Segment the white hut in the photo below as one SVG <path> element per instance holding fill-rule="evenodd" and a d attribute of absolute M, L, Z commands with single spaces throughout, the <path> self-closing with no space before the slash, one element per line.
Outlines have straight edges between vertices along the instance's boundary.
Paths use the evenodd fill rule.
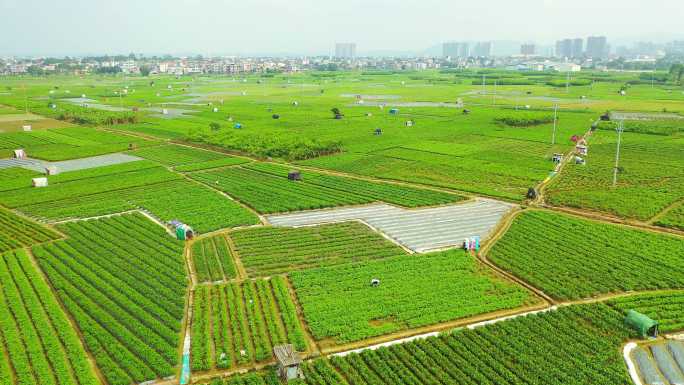
<path fill-rule="evenodd" d="M 28 157 L 23 149 L 15 149 L 13 153 L 15 159 L 25 159 Z"/>
<path fill-rule="evenodd" d="M 22 129 L 23 129 L 24 132 L 28 132 L 32 131 L 32 125 L 23 125 Z"/>
<path fill-rule="evenodd" d="M 32 181 L 32 186 L 35 187 L 47 187 L 48 185 L 48 179 L 45 177 L 39 177 L 37 178 L 33 178 Z"/>

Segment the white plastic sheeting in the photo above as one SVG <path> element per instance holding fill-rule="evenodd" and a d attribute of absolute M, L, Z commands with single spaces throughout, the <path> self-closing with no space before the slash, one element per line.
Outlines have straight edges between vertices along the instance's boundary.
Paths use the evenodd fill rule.
<path fill-rule="evenodd" d="M 54 162 L 50 162 L 34 159 L 0 159 L 0 169 L 14 167 L 20 167 L 39 172 L 45 172 L 46 168 L 50 167 L 54 167 L 60 172 L 66 172 L 112 165 L 126 163 L 140 160 L 142 158 L 120 153 L 109 154 L 85 158 Z"/>
<path fill-rule="evenodd" d="M 289 214 L 266 216 L 267 220 L 274 226 L 289 227 L 306 226 L 355 220 L 363 221 L 405 247 L 416 252 L 426 252 L 432 250 L 461 246 L 464 238 L 475 236 L 485 239 L 505 214 L 513 208 L 513 204 L 487 199 L 478 199 L 472 202 L 422 209 L 405 209 L 385 204 L 374 204 L 357 207 L 314 210 Z"/>

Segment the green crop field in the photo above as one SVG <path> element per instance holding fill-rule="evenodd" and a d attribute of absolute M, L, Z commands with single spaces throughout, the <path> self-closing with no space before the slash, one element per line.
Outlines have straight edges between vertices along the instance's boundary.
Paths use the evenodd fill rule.
<path fill-rule="evenodd" d="M 584 298 L 600 294 L 637 290 L 675 288 L 684 288 L 684 261 L 681 257 L 684 249 L 684 238 L 664 235 L 611 224 L 607 224 L 549 212 L 532 211 L 520 214 L 506 233 L 494 246 L 489 253 L 489 258 L 498 265 L 522 278 L 553 297 L 564 299 Z"/>
<path fill-rule="evenodd" d="M 255 163 L 242 167 L 226 168 L 216 171 L 191 174 L 191 177 L 223 191 L 246 203 L 261 213 L 272 213 L 367 203 L 380 201 L 411 207 L 442 204 L 458 201 L 464 198 L 457 195 L 390 184 L 379 183 L 306 171 L 302 171 L 302 181 L 292 181 L 287 179 L 289 169 L 278 165 L 262 163 Z"/>
<path fill-rule="evenodd" d="M 192 247 L 192 255 L 195 271 L 199 280 L 205 282 L 227 280 L 236 277 L 236 270 L 234 261 L 230 251 L 227 238 L 223 235 L 219 235 L 210 238 L 206 238 L 195 242 Z"/>
<path fill-rule="evenodd" d="M 0 379 L 3 384 L 10 384 L 14 383 L 22 385 L 41 384 L 53 384 L 66 385 L 71 384 L 94 385 L 99 383 L 78 336 L 60 307 L 53 294 L 24 251 L 7 252 L 0 255 L 0 328 L 2 342 L 0 346 L 4 357 L 0 362 Z"/>
<path fill-rule="evenodd" d="M 81 158 L 124 151 L 128 150 L 130 145 L 141 147 L 154 144 L 154 141 L 147 140 L 131 136 L 111 133 L 97 130 L 93 128 L 79 127 L 71 127 L 30 132 L 19 132 L 0 135 L 0 154 L 9 154 L 12 149 L 23 148 L 30 157 L 53 161 Z"/>
<path fill-rule="evenodd" d="M 246 162 L 245 160 L 224 155 L 218 153 L 191 148 L 178 145 L 161 145 L 163 146 L 147 147 L 130 152 L 130 154 L 152 160 L 168 166 L 180 166 L 193 167 L 196 163 L 201 170 L 203 164 L 227 166 Z"/>
<path fill-rule="evenodd" d="M 262 71 L 260 58 L 249 71 L 220 75 L 207 72 L 176 75 L 157 73 L 166 58 L 149 59 L 150 74 L 112 73 L 87 59 L 71 68 L 84 74 L 4 75 L 7 61 L 0 57 L 0 313 L 0 385 L 128 385 L 149 382 L 175 384 L 188 374 L 190 385 L 279 385 L 274 347 L 291 343 L 302 359 L 303 378 L 289 382 L 298 385 L 556 385 L 631 385 L 621 350 L 627 341 L 648 345 L 623 321 L 628 310 L 636 310 L 658 322 L 662 333 L 684 332 L 684 93 L 675 58 L 658 58 L 656 72 L 631 71 L 639 65 L 625 60 L 625 70 L 524 71 L 499 68 L 455 67 L 453 60 L 433 59 L 442 67 L 424 70 L 340 69 L 314 58 L 298 71 L 285 71 L 290 62 Z M 424 254 L 399 245 L 454 245 L 479 235 L 481 249 L 466 252 L 455 246 Z M 309 215 L 318 208 L 331 223 L 294 227 L 272 226 Z M 368 210 L 378 217 L 337 223 L 337 208 Z M 89 157 L 109 154 L 143 158 L 115 165 Z M 576 140 L 587 141 L 586 164 L 575 164 Z M 619 120 L 624 119 L 618 168 L 615 164 Z M 174 59 L 175 67 L 206 62 L 206 58 Z M 48 162 L 60 162 L 57 175 L 45 175 Z M 505 202 L 510 211 L 503 215 L 488 208 Z M 48 177 L 48 187 L 32 187 L 36 177 Z M 16 149 L 24 149 L 30 160 L 12 159 Z M 377 202 L 402 209 L 376 211 Z M 30 67 L 32 73 L 53 58 L 45 58 Z M 178 221 L 193 228 L 184 237 Z M 554 154 L 563 154 L 566 162 L 555 164 Z M 302 180 L 289 180 L 295 170 Z"/>
<path fill-rule="evenodd" d="M 235 245 L 235 249 L 249 276 L 261 276 L 282 273 L 299 269 L 353 262 L 406 254 L 401 248 L 372 231 L 365 225 L 355 222 L 298 228 L 282 228 L 266 227 L 238 230 L 229 234 Z"/>
<path fill-rule="evenodd" d="M 439 336 L 351 354 L 342 357 L 334 356 L 329 359 L 318 359 L 304 364 L 305 379 L 301 383 L 308 385 L 372 385 L 389 384 L 394 385 L 417 384 L 528 384 L 533 383 L 556 384 L 591 384 L 623 385 L 631 383 L 619 347 L 634 335 L 623 325 L 621 313 L 604 304 L 571 306 L 544 313 L 522 317 L 471 330 L 461 330 Z M 273 370 L 231 377 L 226 380 L 215 380 L 211 385 L 256 384 L 278 384 Z"/>
<path fill-rule="evenodd" d="M 195 291 L 193 308 L 192 349 L 192 370 L 204 371 L 214 368 L 227 368 L 255 361 L 262 361 L 272 358 L 272 346 L 291 342 L 299 351 L 307 350 L 307 343 L 286 285 L 282 277 L 275 277 L 269 280 L 246 281 L 240 284 L 233 283 L 225 285 L 201 286 Z"/>
<path fill-rule="evenodd" d="M 0 207 L 0 253 L 24 246 L 28 246 L 33 244 L 45 242 L 59 238 L 58 234 L 52 230 L 30 221 Z"/>
<path fill-rule="evenodd" d="M 23 183 L 14 189 L 0 192 L 0 202 L 8 207 L 12 207 L 33 217 L 53 221 L 76 218 L 85 218 L 138 209 L 143 209 L 166 221 L 178 219 L 190 224 L 199 232 L 213 231 L 221 228 L 255 224 L 257 217 L 233 201 L 226 199 L 220 194 L 198 184 L 185 180 L 180 176 L 171 172 L 148 161 L 139 161 L 122 164 L 62 173 L 48 178 L 49 186 L 44 188 L 24 187 Z M 30 182 L 31 174 L 24 177 Z"/>
<path fill-rule="evenodd" d="M 333 338 L 339 342 L 348 342 L 407 328 L 412 328 L 522 306 L 536 301 L 526 291 L 487 272 L 462 250 L 425 255 L 407 255 L 375 261 L 302 271 L 290 274 L 309 326 L 316 339 Z M 381 280 L 379 287 L 370 285 L 372 278 Z"/>
<path fill-rule="evenodd" d="M 94 355 L 99 367 L 110 384 L 127 384 L 165 377 L 172 374 L 177 361 L 177 353 L 187 279 L 182 256 L 182 245 L 168 237 L 163 229 L 139 214 L 134 214 L 93 221 L 80 222 L 59 226 L 70 238 L 45 246 L 35 246 L 32 250 L 57 293 L 84 336 L 86 345 Z"/>
<path fill-rule="evenodd" d="M 684 329 L 684 292 L 679 291 L 670 293 L 661 293 L 633 295 L 612 300 L 608 304 L 613 307 L 624 312 L 634 309 L 644 314 L 659 321 L 659 330 L 665 333 L 679 331 Z"/>
<path fill-rule="evenodd" d="M 558 205 L 596 210 L 622 217 L 633 218 L 645 221 L 655 216 L 671 204 L 681 200 L 684 195 L 684 157 L 682 151 L 684 144 L 684 137 L 677 135 L 665 136 L 626 132 L 622 135 L 620 163 L 616 187 L 612 186 L 617 138 L 617 133 L 609 131 L 597 131 L 589 140 L 589 151 L 585 166 L 568 165 L 561 176 L 550 185 L 547 191 L 549 203 Z"/>
<path fill-rule="evenodd" d="M 655 224 L 660 226 L 672 228 L 682 230 L 684 230 L 684 203 L 680 203 L 679 205 L 673 208 L 669 211 L 665 213 L 665 215 L 656 221 Z"/>

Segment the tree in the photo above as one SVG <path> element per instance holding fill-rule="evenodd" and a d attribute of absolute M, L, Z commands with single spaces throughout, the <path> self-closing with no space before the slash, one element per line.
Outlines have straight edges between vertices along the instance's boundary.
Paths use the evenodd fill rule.
<path fill-rule="evenodd" d="M 146 77 L 147 76 L 150 74 L 151 70 L 150 66 L 144 65 L 140 67 L 140 71 L 141 75 Z"/>
<path fill-rule="evenodd" d="M 674 64 L 671 65 L 669 73 L 671 78 L 675 83 L 681 83 L 682 77 L 684 77 L 684 64 L 678 63 Z"/>

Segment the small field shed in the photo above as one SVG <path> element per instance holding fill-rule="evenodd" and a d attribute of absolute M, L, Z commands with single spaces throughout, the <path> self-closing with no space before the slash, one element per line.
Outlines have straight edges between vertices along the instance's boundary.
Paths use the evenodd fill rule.
<path fill-rule="evenodd" d="M 658 333 L 658 325 L 657 321 L 653 320 L 647 316 L 634 310 L 629 310 L 626 315 L 625 320 L 625 324 L 633 329 L 638 332 L 641 337 L 657 337 Z"/>
<path fill-rule="evenodd" d="M 278 373 L 281 378 L 286 381 L 297 379 L 303 379 L 304 375 L 300 366 L 303 361 L 298 352 L 296 352 L 292 344 L 274 346 L 274 353 L 278 366 Z"/>

